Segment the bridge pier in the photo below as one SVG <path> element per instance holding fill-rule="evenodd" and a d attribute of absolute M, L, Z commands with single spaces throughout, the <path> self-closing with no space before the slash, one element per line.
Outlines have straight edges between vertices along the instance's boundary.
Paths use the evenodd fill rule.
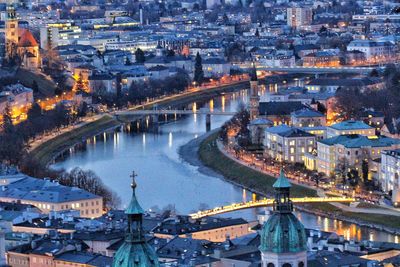
<path fill-rule="evenodd" d="M 211 114 L 206 114 L 206 130 L 207 132 L 211 130 Z"/>

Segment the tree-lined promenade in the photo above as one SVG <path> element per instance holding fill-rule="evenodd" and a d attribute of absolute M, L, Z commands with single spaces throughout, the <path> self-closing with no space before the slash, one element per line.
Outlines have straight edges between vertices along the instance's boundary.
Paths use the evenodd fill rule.
<path fill-rule="evenodd" d="M 221 146 L 217 146 L 220 133 L 216 132 L 201 142 L 198 152 L 200 159 L 204 165 L 216 171 L 224 176 L 229 181 L 261 196 L 272 196 L 273 189 L 272 186 L 276 179 L 274 174 L 263 171 L 256 167 L 249 166 L 248 162 L 243 162 L 230 156 L 223 151 Z M 369 205 L 369 203 L 361 203 L 358 205 L 365 208 L 359 209 L 354 209 L 342 204 L 319 203 L 317 204 L 305 204 L 302 209 L 319 215 L 351 222 L 361 225 L 383 229 L 389 232 L 398 232 L 400 228 L 400 220 L 393 219 L 393 215 L 391 210 L 380 208 L 374 205 Z M 315 197 L 319 195 L 317 188 L 313 188 L 305 184 L 299 184 L 296 180 L 292 180 L 293 183 L 291 192 L 294 197 Z M 368 209 L 372 213 L 366 213 Z M 374 209 L 379 209 L 378 213 Z M 338 207 L 340 205 L 347 207 Z"/>

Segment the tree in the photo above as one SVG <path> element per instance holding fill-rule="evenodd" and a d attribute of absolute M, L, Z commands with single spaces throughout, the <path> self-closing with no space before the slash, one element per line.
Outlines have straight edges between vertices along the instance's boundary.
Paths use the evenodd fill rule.
<path fill-rule="evenodd" d="M 39 104 L 38 103 L 34 103 L 30 109 L 28 111 L 27 115 L 29 119 L 34 119 L 39 117 L 42 116 L 42 110 Z"/>
<path fill-rule="evenodd" d="M 198 51 L 195 60 L 194 80 L 197 84 L 201 85 L 203 83 L 204 77 L 204 73 L 202 65 L 202 59 L 199 53 Z"/>
<path fill-rule="evenodd" d="M 338 160 L 338 164 L 336 165 L 335 174 L 336 172 L 336 177 L 340 179 L 342 183 L 343 189 L 343 194 L 348 181 L 347 176 L 349 165 L 348 160 L 344 157 L 343 157 Z"/>
<path fill-rule="evenodd" d="M 369 164 L 368 160 L 364 159 L 363 161 L 362 159 L 362 167 L 361 165 L 362 172 L 362 176 L 363 184 L 366 185 L 368 183 L 369 179 L 368 180 L 369 168 Z"/>
<path fill-rule="evenodd" d="M 174 57 L 175 55 L 175 51 L 171 49 L 168 49 L 166 53 L 166 56 L 169 57 Z"/>
<path fill-rule="evenodd" d="M 377 69 L 374 69 L 370 72 L 369 77 L 379 77 L 379 73 Z"/>
<path fill-rule="evenodd" d="M 39 88 L 37 82 L 34 80 L 32 83 L 32 89 L 34 93 L 38 93 L 39 92 Z"/>
<path fill-rule="evenodd" d="M 135 51 L 135 58 L 137 63 L 144 63 L 145 61 L 145 55 L 143 51 L 139 48 Z"/>
<path fill-rule="evenodd" d="M 257 27 L 255 34 L 256 37 L 259 37 L 260 35 L 258 28 Z"/>
<path fill-rule="evenodd" d="M 0 162 L 5 162 L 17 165 L 22 159 L 25 149 L 25 144 L 22 136 L 20 132 L 15 129 L 17 128 L 13 125 L 10 108 L 7 106 L 4 113 L 2 117 L 3 122 L 2 127 L 3 131 L 0 134 Z"/>
<path fill-rule="evenodd" d="M 77 187 L 99 196 L 102 196 L 104 200 L 104 204 L 107 209 L 118 208 L 120 204 L 120 200 L 118 196 L 102 182 L 100 178 L 92 171 L 86 171 L 79 168 L 75 168 L 68 173 L 67 172 L 62 175 L 59 180 L 60 184 L 67 186 Z"/>

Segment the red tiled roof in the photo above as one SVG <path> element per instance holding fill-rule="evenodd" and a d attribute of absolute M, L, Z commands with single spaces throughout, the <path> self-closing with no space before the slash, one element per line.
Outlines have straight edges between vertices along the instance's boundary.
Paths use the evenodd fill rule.
<path fill-rule="evenodd" d="M 18 45 L 18 47 L 33 47 L 38 46 L 38 44 L 37 42 L 30 31 L 25 29 L 21 31 L 20 37 Z"/>

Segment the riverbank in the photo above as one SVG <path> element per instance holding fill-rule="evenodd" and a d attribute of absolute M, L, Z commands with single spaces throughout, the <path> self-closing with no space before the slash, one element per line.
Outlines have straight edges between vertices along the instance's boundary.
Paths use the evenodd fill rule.
<path fill-rule="evenodd" d="M 199 166 L 200 170 L 207 169 L 218 173 L 219 177 L 222 176 L 228 181 L 245 188 L 262 196 L 271 196 L 273 191 L 272 185 L 277 178 L 266 175 L 234 161 L 224 155 L 218 148 L 216 143 L 217 133 L 214 132 L 193 143 L 191 142 L 184 146 L 192 146 L 198 144 L 198 149 L 191 148 L 191 150 L 187 148 L 182 148 L 180 152 L 181 156 L 185 160 L 193 156 L 192 152 L 197 151 L 199 162 L 188 162 L 194 165 Z M 396 234 L 400 233 L 400 221 L 389 215 L 357 213 L 344 211 L 328 203 L 322 203 L 318 204 L 309 204 L 297 207 L 297 209 L 317 215 L 349 222 L 362 226 L 366 226 L 372 228 Z M 317 192 L 315 190 L 297 185 L 293 185 L 292 195 L 297 197 L 312 196 L 316 196 Z M 191 151 L 190 154 L 184 152 Z"/>
<path fill-rule="evenodd" d="M 138 115 L 119 116 L 115 118 L 110 115 L 106 115 L 97 120 L 77 128 L 73 128 L 69 131 L 55 136 L 42 142 L 29 152 L 28 155 L 44 166 L 48 165 L 59 155 L 67 149 L 86 139 L 105 131 L 119 126 L 125 123 L 129 123 L 138 119 Z M 201 90 L 186 92 L 175 95 L 163 97 L 163 98 L 152 101 L 145 104 L 136 106 L 130 109 L 152 109 L 155 104 L 160 108 L 178 108 L 194 101 L 201 102 L 222 94 L 242 90 L 249 87 L 249 80 L 244 80 L 229 84 L 223 84 Z M 297 77 L 303 77 L 307 75 L 284 74 L 271 76 L 260 79 L 263 83 L 276 83 Z M 268 82 L 265 81 L 268 77 Z"/>
<path fill-rule="evenodd" d="M 122 124 L 114 118 L 108 115 L 105 115 L 100 118 L 92 122 L 86 124 L 77 128 L 74 128 L 55 137 L 47 140 L 36 147 L 29 152 L 29 156 L 41 165 L 46 166 L 52 162 L 55 157 L 56 157 L 64 151 L 83 141 L 104 131 L 115 128 Z"/>

